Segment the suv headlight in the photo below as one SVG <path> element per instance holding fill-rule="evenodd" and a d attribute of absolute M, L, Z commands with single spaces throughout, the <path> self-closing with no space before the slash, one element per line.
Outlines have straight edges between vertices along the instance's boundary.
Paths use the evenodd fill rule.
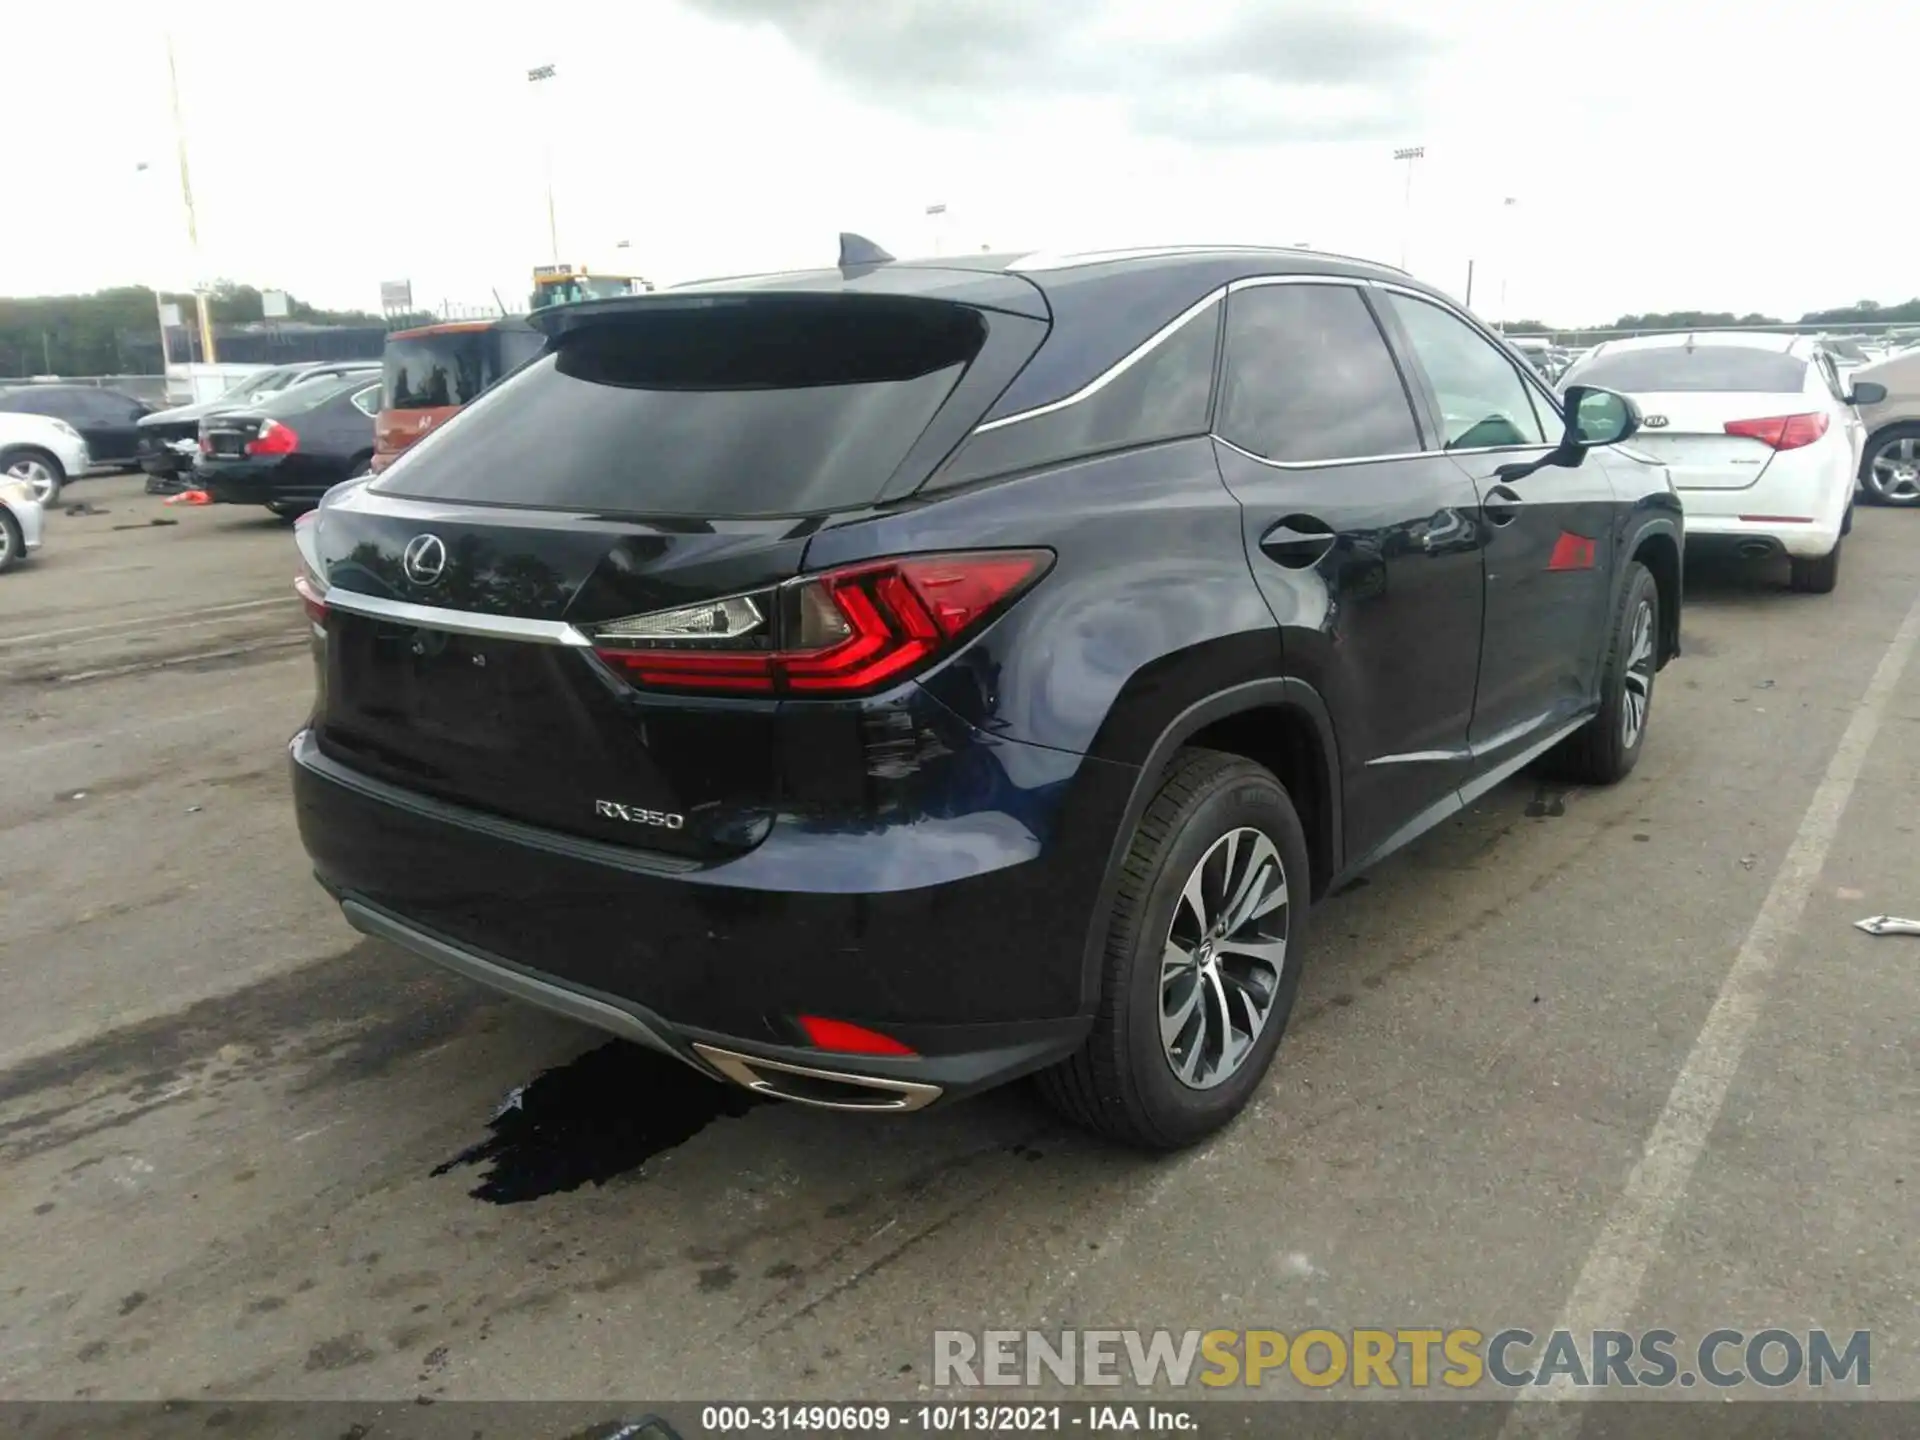
<path fill-rule="evenodd" d="M 30 484 L 23 480 L 0 477 L 0 499 L 13 504 L 26 504 L 34 502 L 35 498 L 34 492 Z"/>
<path fill-rule="evenodd" d="M 78 430 L 63 420 L 55 419 L 52 422 L 56 429 L 68 437 L 77 441 L 83 438 Z"/>

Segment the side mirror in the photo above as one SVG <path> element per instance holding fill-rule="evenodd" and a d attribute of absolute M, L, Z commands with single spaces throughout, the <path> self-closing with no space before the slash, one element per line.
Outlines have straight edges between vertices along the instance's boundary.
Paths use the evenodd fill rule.
<path fill-rule="evenodd" d="M 1848 403 L 1857 406 L 1867 406 L 1878 405 L 1886 400 L 1888 393 L 1886 386 L 1876 382 L 1858 381 L 1853 383 L 1847 397 Z"/>
<path fill-rule="evenodd" d="M 1563 398 L 1567 429 L 1562 441 L 1562 449 L 1575 454 L 1590 448 L 1621 443 L 1636 434 L 1641 426 L 1641 415 L 1636 404 L 1629 397 L 1601 388 L 1577 384 L 1565 388 Z"/>

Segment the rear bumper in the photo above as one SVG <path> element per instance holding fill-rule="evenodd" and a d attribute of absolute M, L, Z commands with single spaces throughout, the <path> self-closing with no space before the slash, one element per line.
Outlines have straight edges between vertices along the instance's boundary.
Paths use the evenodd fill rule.
<path fill-rule="evenodd" d="M 740 859 L 705 866 L 586 841 L 464 810 L 371 780 L 327 757 L 307 731 L 291 743 L 296 816 L 318 877 L 355 927 L 514 997 L 673 1055 L 706 1074 L 786 1098 L 850 1109 L 908 1109 L 990 1087 L 1071 1054 L 1089 1026 L 1081 989 L 1085 937 L 1112 827 L 1084 846 L 1062 833 L 1024 858 L 982 869 L 949 828 L 931 822 L 831 834 L 796 824 Z M 1079 813 L 1124 809 L 1132 770 L 1045 750 L 1026 763 L 1055 764 L 1073 784 Z M 917 1052 L 910 1059 L 825 1052 L 809 1047 L 795 1020 L 803 1013 L 850 1021 L 893 1036 Z M 809 857 L 832 865 L 832 886 L 805 868 Z M 915 885 L 945 867 L 950 878 Z"/>
<path fill-rule="evenodd" d="M 1817 519 L 1805 522 L 1768 518 L 1746 518 L 1736 515 L 1702 515 L 1692 510 L 1690 497 L 1682 497 L 1687 503 L 1686 541 L 1690 549 L 1740 552 L 1755 547 L 1765 547 L 1768 553 L 1784 553 L 1805 558 L 1817 558 L 1829 553 L 1840 538 L 1842 516 L 1828 521 Z"/>
<path fill-rule="evenodd" d="M 1849 465 L 1835 463 L 1836 456 L 1789 452 L 1773 461 L 1757 481 L 1743 489 L 1680 489 L 1688 544 L 1704 542 L 1700 548 L 1738 549 L 1761 546 L 1796 557 L 1815 558 L 1829 554 L 1838 540 L 1858 482 Z M 1846 460 L 1845 452 L 1836 452 L 1838 460 Z"/>
<path fill-rule="evenodd" d="M 329 486 L 316 484 L 299 474 L 289 474 L 285 466 L 276 459 L 261 462 L 196 463 L 192 468 L 192 485 L 206 492 L 213 503 L 263 505 L 317 501 Z"/>

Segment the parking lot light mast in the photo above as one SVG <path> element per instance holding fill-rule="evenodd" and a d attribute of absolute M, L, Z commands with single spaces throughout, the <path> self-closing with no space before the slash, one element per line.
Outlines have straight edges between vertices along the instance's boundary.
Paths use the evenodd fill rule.
<path fill-rule="evenodd" d="M 172 33 L 168 31 L 165 36 L 172 113 L 178 157 L 182 195 L 186 213 L 189 242 L 195 268 L 194 290 L 202 360 L 210 365 L 217 359 L 197 231 L 197 223 L 191 188 L 186 136 L 182 113 Z"/>
<path fill-rule="evenodd" d="M 934 232 L 933 236 L 934 254 L 937 258 L 944 253 L 944 235 L 946 224 L 947 205 L 943 202 L 926 205 L 925 213 L 933 223 Z"/>
<path fill-rule="evenodd" d="M 551 116 L 542 114 L 544 167 L 551 259 L 554 264 L 559 264 L 553 180 L 553 144 Z M 549 63 L 527 69 L 527 82 L 535 85 L 554 79 L 556 72 L 556 65 Z"/>
<path fill-rule="evenodd" d="M 1393 157 L 1396 161 L 1405 163 L 1405 201 L 1403 217 L 1403 231 L 1400 266 L 1403 271 L 1407 268 L 1411 224 L 1414 163 L 1424 157 L 1424 145 L 1399 148 L 1393 151 Z"/>
<path fill-rule="evenodd" d="M 171 365 L 170 346 L 166 316 L 166 305 L 160 285 L 156 283 L 152 288 L 156 307 L 156 317 L 158 324 L 162 381 L 169 375 Z M 150 163 L 144 159 L 135 163 L 135 174 L 144 175 L 150 171 Z"/>
<path fill-rule="evenodd" d="M 1516 197 L 1505 197 L 1502 208 L 1503 226 L 1501 267 L 1500 272 L 1501 282 L 1499 302 L 1499 330 L 1503 333 L 1508 319 L 1507 296 L 1507 283 L 1513 255 L 1513 208 L 1517 203 Z"/>

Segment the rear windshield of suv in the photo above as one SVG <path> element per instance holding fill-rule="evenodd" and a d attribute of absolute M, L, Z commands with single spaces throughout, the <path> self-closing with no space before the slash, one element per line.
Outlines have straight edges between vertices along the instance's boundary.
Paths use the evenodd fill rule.
<path fill-rule="evenodd" d="M 1676 346 L 1640 349 L 1596 356 L 1573 365 L 1561 380 L 1561 385 L 1589 384 L 1627 393 L 1698 392 L 1752 392 L 1793 393 L 1804 387 L 1807 363 L 1804 359 L 1775 351 L 1737 346 Z"/>
<path fill-rule="evenodd" d="M 416 498 L 634 514 L 737 518 L 814 513 L 873 501 L 947 398 L 986 336 L 980 314 L 960 306 L 845 298 L 822 301 L 763 298 L 724 306 L 628 312 L 562 337 L 556 352 L 533 363 L 394 464 L 375 488 Z"/>
<path fill-rule="evenodd" d="M 542 349 L 545 338 L 535 330 L 491 328 L 438 332 L 388 340 L 382 363 L 385 406 L 397 410 L 463 406 Z"/>

